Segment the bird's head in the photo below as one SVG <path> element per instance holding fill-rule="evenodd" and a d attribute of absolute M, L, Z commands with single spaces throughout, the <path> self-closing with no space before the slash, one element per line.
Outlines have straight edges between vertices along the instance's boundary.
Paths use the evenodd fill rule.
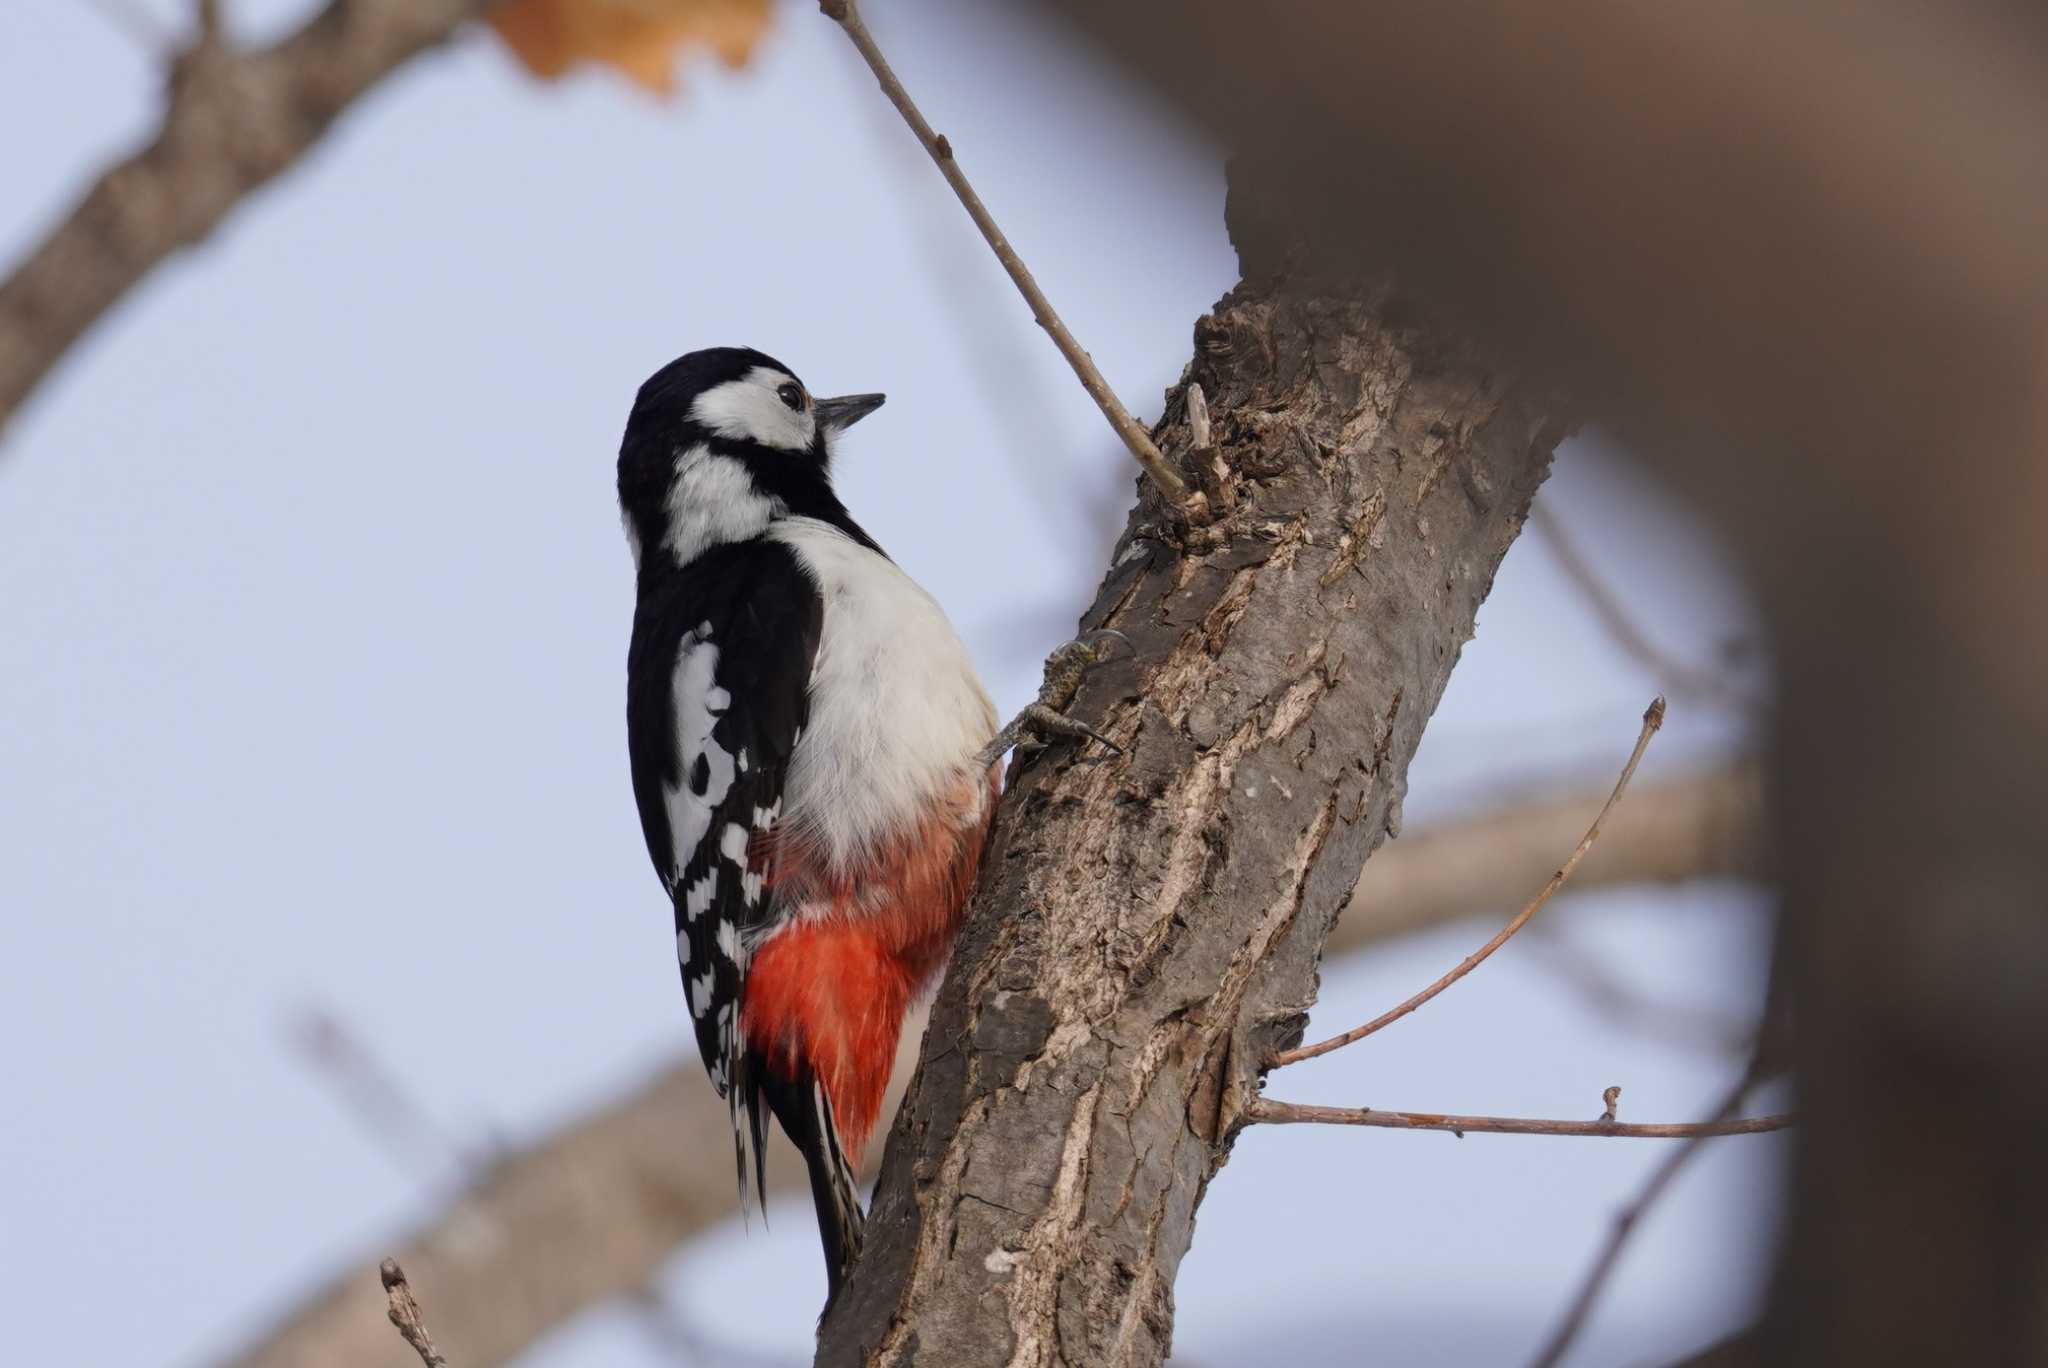
<path fill-rule="evenodd" d="M 619 459 L 618 480 L 622 512 L 637 555 L 647 545 L 740 530 L 742 523 L 788 511 L 806 512 L 822 500 L 838 507 L 830 486 L 831 445 L 838 434 L 883 404 L 879 392 L 818 399 L 782 362 L 750 348 L 710 348 L 686 354 L 656 372 L 640 388 L 626 428 Z M 686 547 L 679 543 L 671 548 L 684 560 Z"/>

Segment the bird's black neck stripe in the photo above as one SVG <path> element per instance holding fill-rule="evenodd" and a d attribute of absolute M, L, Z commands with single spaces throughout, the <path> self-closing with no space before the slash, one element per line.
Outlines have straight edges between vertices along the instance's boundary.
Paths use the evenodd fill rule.
<path fill-rule="evenodd" d="M 804 517 L 832 526 L 857 543 L 887 558 L 887 553 L 853 518 L 833 489 L 821 465 L 808 455 L 772 449 L 756 443 L 708 435 L 691 444 L 709 455 L 726 458 L 744 467 L 755 492 L 779 505 L 774 519 Z M 643 596 L 676 576 L 685 574 L 723 546 L 744 544 L 730 542 L 701 546 L 689 560 L 679 562 L 667 546 L 642 556 L 638 576 Z"/>

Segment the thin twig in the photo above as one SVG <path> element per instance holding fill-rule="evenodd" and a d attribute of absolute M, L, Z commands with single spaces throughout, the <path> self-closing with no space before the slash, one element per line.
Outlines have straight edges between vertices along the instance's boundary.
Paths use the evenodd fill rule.
<path fill-rule="evenodd" d="M 1622 598 L 1598 574 L 1561 521 L 1540 498 L 1530 508 L 1530 522 L 1547 541 L 1564 573 L 1578 588 L 1613 641 L 1645 666 L 1668 693 L 1708 700 L 1741 712 L 1756 712 L 1764 700 L 1716 672 L 1677 659 L 1655 644 L 1636 624 Z"/>
<path fill-rule="evenodd" d="M 447 1368 L 447 1361 L 434 1344 L 422 1320 L 421 1310 L 402 1269 L 395 1259 L 387 1258 L 380 1264 L 380 1277 L 388 1298 L 388 1317 L 401 1335 L 420 1357 L 425 1368 Z"/>
<path fill-rule="evenodd" d="M 987 308 L 995 301 L 979 275 L 948 269 L 953 265 L 968 266 L 972 242 L 956 234 L 950 221 L 941 226 L 902 196 L 896 196 L 909 230 L 924 236 L 921 278 L 948 311 L 1003 455 L 1017 481 L 1037 503 L 1050 532 L 1069 538 L 1073 551 L 1094 557 L 1123 521 L 1124 502 L 1077 498 L 1078 487 L 1071 481 L 1047 480 L 1043 463 L 1047 428 L 1040 394 L 1018 382 L 1025 371 L 1021 336 L 1006 327 L 990 327 Z M 876 143 L 892 171 L 901 177 L 922 176 L 913 151 L 897 142 L 894 110 L 871 105 Z M 1059 630 L 1066 630 L 1071 613 L 1061 608 Z M 1106 485 L 1105 496 L 1121 496 L 1122 490 Z M 850 84 L 859 78 L 849 67 L 844 72 Z M 979 271 L 979 257 L 970 264 Z"/>
<path fill-rule="evenodd" d="M 1656 1169 L 1635 1200 L 1618 1215 L 1606 1241 L 1560 1325 L 1532 1363 L 1532 1368 L 1555 1368 L 1588 1319 L 1592 1306 L 1615 1268 L 1626 1243 L 1648 1208 L 1661 1197 L 1707 1137 L 1735 1132 L 1725 1128 L 1746 1123 L 1730 1121 L 1757 1082 L 1752 1069 L 1726 1096 L 1708 1120 L 1698 1124 L 1687 1143 L 1673 1150 Z M 1790 1115 L 1760 1120 L 1791 1121 Z"/>
<path fill-rule="evenodd" d="M 1315 1044 L 1278 1052 L 1267 1062 L 1271 1069 L 1325 1054 L 1373 1034 L 1423 1005 L 1480 965 L 1521 929 L 1563 886 L 1598 839 L 1604 821 L 1621 798 L 1650 741 L 1664 722 L 1666 703 L 1660 695 L 1646 710 L 1636 743 L 1610 795 L 1572 853 L 1534 898 L 1490 941 L 1434 983 L 1363 1026 Z"/>
<path fill-rule="evenodd" d="M 1744 1119 L 1728 1119 L 1726 1112 L 1704 1122 L 1656 1123 L 1625 1123 L 1596 1119 L 1587 1121 L 1427 1113 L 1364 1108 L 1344 1108 L 1291 1103 L 1262 1097 L 1252 1102 L 1244 1115 L 1249 1122 L 1271 1124 L 1328 1124 L 1395 1129 L 1441 1131 L 1461 1135 L 1469 1132 L 1603 1138 L 1700 1139 L 1718 1136 L 1761 1133 L 1782 1129 L 1795 1123 L 1795 1114 L 1783 1113 Z"/>
<path fill-rule="evenodd" d="M 1187 483 L 1170 467 L 1146 431 L 1121 404 L 1085 350 L 1076 341 L 961 170 L 949 142 L 933 130 L 898 79 L 851 0 L 820 0 L 820 11 L 840 25 L 876 77 L 882 89 L 929 154 L 1044 328 L 1130 452 L 1170 501 L 1184 512 L 1192 512 Z"/>

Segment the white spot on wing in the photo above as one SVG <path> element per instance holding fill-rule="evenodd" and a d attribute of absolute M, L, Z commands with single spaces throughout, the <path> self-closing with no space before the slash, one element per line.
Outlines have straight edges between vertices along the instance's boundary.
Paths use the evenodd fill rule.
<path fill-rule="evenodd" d="M 688 985 L 690 1010 L 694 1018 L 702 1019 L 708 1014 L 711 1002 L 713 978 L 711 970 L 707 968 L 701 977 L 690 980 Z"/>
<path fill-rule="evenodd" d="M 735 776 L 734 758 L 713 739 L 712 730 L 731 702 L 728 691 L 715 684 L 719 648 L 711 641 L 709 622 L 683 636 L 672 678 L 672 700 L 675 708 L 680 782 L 664 790 L 676 867 L 669 877 L 672 884 L 711 826 L 714 808 L 726 797 Z M 701 756 L 706 767 L 707 783 L 701 796 L 690 784 Z"/>
<path fill-rule="evenodd" d="M 685 896 L 684 909 L 686 920 L 695 921 L 709 908 L 716 890 L 718 874 L 715 868 L 705 872 L 688 889 Z"/>

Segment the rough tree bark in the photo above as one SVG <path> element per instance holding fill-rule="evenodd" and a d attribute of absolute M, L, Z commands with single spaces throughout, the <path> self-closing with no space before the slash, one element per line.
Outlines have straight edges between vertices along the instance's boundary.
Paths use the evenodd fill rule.
<path fill-rule="evenodd" d="M 1123 744 L 1123 756 L 1102 761 L 1062 747 L 1014 769 L 967 929 L 934 1009 L 919 1071 L 889 1142 L 865 1256 L 821 1328 L 820 1364 L 1158 1364 L 1170 1346 L 1173 1281 L 1205 1186 L 1223 1162 L 1268 1052 L 1298 1039 L 1325 939 L 1370 852 L 1397 822 L 1408 762 L 1563 431 L 1554 402 L 1423 320 L 1385 281 L 1322 274 L 1293 238 L 1262 221 L 1238 167 L 1230 221 L 1246 279 L 1197 324 L 1190 378 L 1204 385 L 1240 502 L 1218 535 L 1176 533 L 1146 491 L 1083 626 L 1120 629 L 1136 652 L 1086 682 L 1075 710 Z M 1167 451 L 1186 444 L 1178 392 L 1159 431 Z"/>

